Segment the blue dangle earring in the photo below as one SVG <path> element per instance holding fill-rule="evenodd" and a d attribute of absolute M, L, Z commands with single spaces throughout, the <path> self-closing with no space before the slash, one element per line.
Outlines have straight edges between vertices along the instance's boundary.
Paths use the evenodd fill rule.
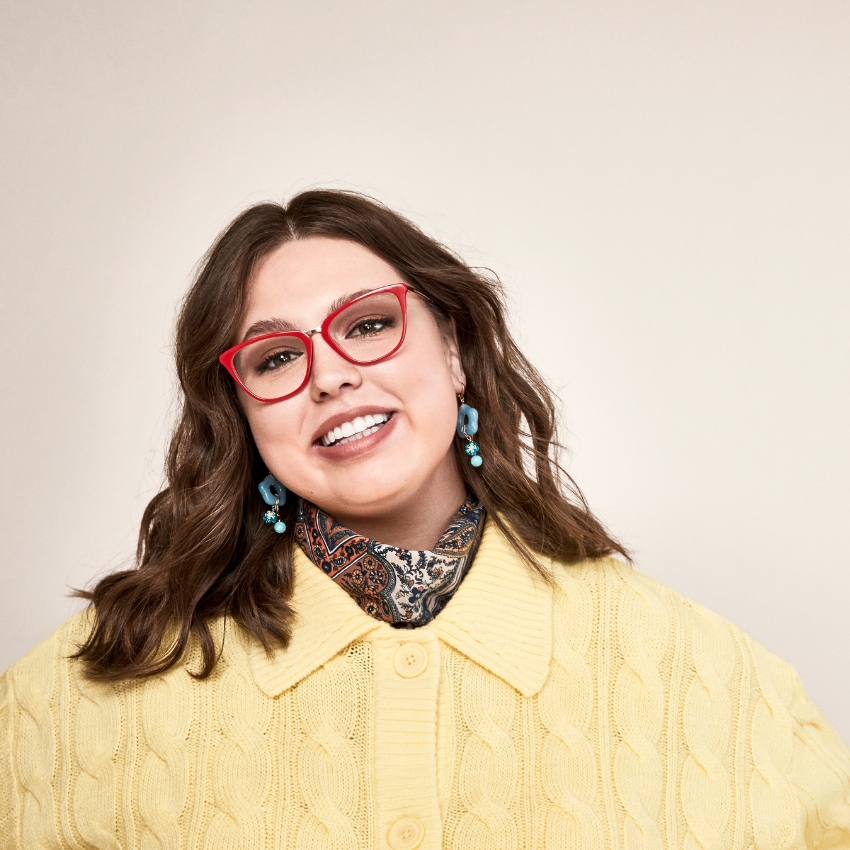
<path fill-rule="evenodd" d="M 479 416 L 477 410 L 464 402 L 464 393 L 462 392 L 459 397 L 460 405 L 458 410 L 457 429 L 458 436 L 467 441 L 463 451 L 469 456 L 471 465 L 477 468 L 482 465 L 483 459 L 479 453 L 479 447 L 472 437 L 477 433 Z"/>
<path fill-rule="evenodd" d="M 270 508 L 264 512 L 263 519 L 266 524 L 273 525 L 274 531 L 280 534 L 285 533 L 287 526 L 280 518 L 279 511 L 279 506 L 286 503 L 286 488 L 270 473 L 259 483 L 258 488 L 264 501 Z"/>

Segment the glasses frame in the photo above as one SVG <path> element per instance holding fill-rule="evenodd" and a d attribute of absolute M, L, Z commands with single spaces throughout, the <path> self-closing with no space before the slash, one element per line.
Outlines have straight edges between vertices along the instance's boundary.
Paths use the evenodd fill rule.
<path fill-rule="evenodd" d="M 332 349 L 347 361 L 357 365 L 369 365 L 385 360 L 397 352 L 405 341 L 407 326 L 407 292 L 414 292 L 429 301 L 432 300 L 403 282 L 399 282 L 368 291 L 348 301 L 332 312 L 315 329 L 300 331 L 286 331 L 267 333 L 244 341 L 228 349 L 219 356 L 219 361 L 242 390 L 257 401 L 264 403 L 272 403 L 288 399 L 302 391 L 309 381 L 312 372 L 313 358 L 313 348 L 312 337 L 319 333 Z M 332 339 L 329 330 L 331 324 L 336 317 L 355 303 L 381 292 L 390 292 L 396 296 L 402 312 L 402 331 L 398 342 L 390 352 L 372 360 L 358 360 L 345 353 Z M 264 398 L 253 393 L 242 381 L 234 368 L 234 358 L 243 349 L 260 341 L 284 337 L 293 337 L 302 341 L 305 347 L 307 362 L 305 377 L 296 390 L 281 396 L 272 398 Z"/>

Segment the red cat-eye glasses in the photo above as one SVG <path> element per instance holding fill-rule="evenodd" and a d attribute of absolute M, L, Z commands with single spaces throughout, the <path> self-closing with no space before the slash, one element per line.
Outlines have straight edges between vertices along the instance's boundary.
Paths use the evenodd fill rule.
<path fill-rule="evenodd" d="M 360 365 L 372 364 L 388 358 L 400 348 L 405 338 L 407 325 L 407 292 L 413 292 L 429 300 L 427 296 L 401 282 L 362 293 L 331 312 L 318 327 L 307 331 L 287 330 L 266 333 L 246 340 L 221 353 L 219 360 L 242 389 L 260 402 L 277 402 L 295 395 L 305 387 L 311 375 L 313 356 L 312 336 L 319 333 L 334 351 L 350 362 Z"/>

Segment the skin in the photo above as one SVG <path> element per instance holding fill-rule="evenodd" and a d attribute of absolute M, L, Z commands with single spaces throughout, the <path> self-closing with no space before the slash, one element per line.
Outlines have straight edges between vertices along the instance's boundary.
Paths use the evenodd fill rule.
<path fill-rule="evenodd" d="M 239 390 L 240 400 L 261 456 L 271 472 L 291 491 L 300 494 L 355 531 L 389 545 L 410 549 L 429 549 L 435 545 L 467 494 L 452 450 L 457 412 L 457 398 L 466 383 L 454 334 L 443 332 L 422 298 L 409 291 L 407 336 L 401 348 L 387 360 L 366 366 L 354 364 L 337 354 L 318 333 L 312 337 L 315 358 L 307 386 L 295 396 L 275 403 L 261 403 Z M 346 240 L 313 237 L 285 244 L 264 258 L 250 282 L 237 342 L 257 321 L 286 320 L 298 329 L 312 329 L 320 324 L 338 298 L 402 281 L 395 269 L 363 246 Z M 357 415 L 392 411 L 391 420 L 370 437 L 341 446 L 323 447 L 320 436 L 332 427 Z"/>

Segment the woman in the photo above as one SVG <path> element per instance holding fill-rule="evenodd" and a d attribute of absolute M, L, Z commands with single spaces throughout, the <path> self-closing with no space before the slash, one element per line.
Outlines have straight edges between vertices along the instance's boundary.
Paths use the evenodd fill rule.
<path fill-rule="evenodd" d="M 498 287 L 390 210 L 354 193 L 310 190 L 283 206 L 261 203 L 236 218 L 209 251 L 178 321 L 176 356 L 185 405 L 167 457 L 168 487 L 151 501 L 142 521 L 137 569 L 107 576 L 88 594 L 92 605 L 5 673 L 2 686 L 3 764 L 0 828 L 3 848 L 304 848 L 829 847 L 850 846 L 850 756 L 810 702 L 793 671 L 730 624 L 630 569 L 624 547 L 611 538 L 555 462 L 555 420 L 550 392 L 508 334 Z"/>

